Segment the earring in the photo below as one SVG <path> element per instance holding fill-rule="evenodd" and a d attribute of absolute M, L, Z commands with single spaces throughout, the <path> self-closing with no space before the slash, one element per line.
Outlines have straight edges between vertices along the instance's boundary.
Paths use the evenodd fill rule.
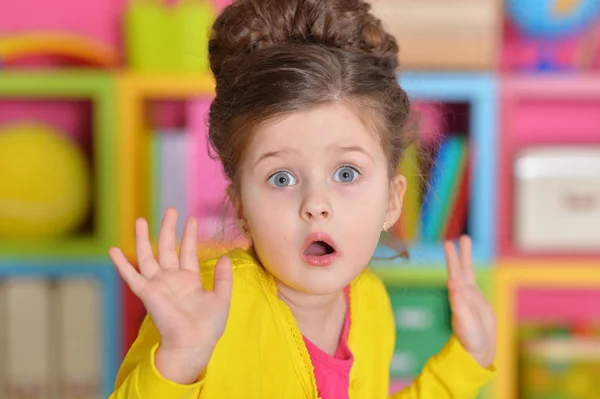
<path fill-rule="evenodd" d="M 389 222 L 387 221 L 385 221 L 383 225 L 382 229 L 387 232 L 387 230 L 388 230 L 390 226 L 389 227 Z"/>

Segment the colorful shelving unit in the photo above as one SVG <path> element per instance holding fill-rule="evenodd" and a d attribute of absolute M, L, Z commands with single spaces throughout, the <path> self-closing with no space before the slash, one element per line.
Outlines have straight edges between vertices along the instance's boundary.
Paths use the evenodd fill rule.
<path fill-rule="evenodd" d="M 497 171 L 497 80 L 492 74 L 482 73 L 427 73 L 411 72 L 401 74 L 399 78 L 402 86 L 407 92 L 412 101 L 439 103 L 462 103 L 468 105 L 468 136 L 470 151 L 469 166 L 473 175 L 469 193 L 468 231 L 473 240 L 473 256 L 477 265 L 485 265 L 495 258 L 496 253 L 493 233 L 496 227 L 495 211 L 496 207 L 496 187 L 493 182 Z M 411 256 L 411 264 L 421 266 L 444 265 L 444 256 L 441 244 L 417 241 L 408 243 Z M 394 262 L 374 260 L 373 267 L 394 266 Z M 375 257 L 391 256 L 388 248 L 380 247 Z M 403 265 L 404 261 L 399 261 L 398 265 Z"/>
<path fill-rule="evenodd" d="M 93 261 L 84 257 L 66 260 L 0 260 L 0 284 L 10 280 L 41 281 L 50 284 L 73 280 L 88 281 L 97 285 L 98 297 L 94 298 L 97 302 L 98 308 L 91 308 L 79 309 L 80 312 L 87 312 L 88 316 L 78 313 L 82 318 L 80 323 L 90 321 L 95 325 L 100 327 L 96 340 L 92 337 L 77 337 L 86 339 L 82 341 L 72 342 L 71 350 L 76 350 L 79 346 L 86 354 L 92 349 L 98 357 L 96 366 L 85 362 L 82 372 L 88 372 L 92 367 L 98 374 L 90 377 L 99 380 L 85 381 L 71 381 L 67 378 L 61 377 L 65 384 L 73 384 L 75 390 L 80 382 L 98 384 L 98 392 L 101 397 L 108 397 L 112 391 L 121 357 L 121 321 L 115 309 L 120 308 L 120 283 L 118 274 L 109 262 Z M 36 353 L 36 357 L 41 356 L 50 362 L 40 369 L 46 368 L 51 373 L 56 373 L 62 368 L 60 360 L 55 358 L 57 347 L 45 346 L 46 354 Z M 59 318 L 59 313 L 50 313 L 46 316 L 53 319 Z M 38 349 L 40 344 L 34 340 L 29 344 Z M 59 388 L 54 382 L 46 382 L 55 389 Z M 31 337 L 37 333 L 32 331 L 24 335 Z M 40 377 L 29 370 L 31 378 Z M 83 364 L 75 360 L 75 365 Z M 36 381 L 31 381 L 34 386 Z M 93 315 L 91 320 L 89 314 Z"/>
<path fill-rule="evenodd" d="M 595 322 L 600 316 L 595 303 L 600 294 L 600 272 L 597 261 L 546 261 L 522 260 L 520 261 L 503 261 L 493 272 L 495 302 L 497 306 L 498 322 L 498 365 L 502 371 L 493 385 L 495 398 L 518 398 L 520 373 L 519 366 L 518 329 L 520 324 L 529 321 L 543 323 L 571 321 L 581 325 L 588 321 Z M 544 377 L 540 376 L 538 381 L 543 384 Z"/>
<path fill-rule="evenodd" d="M 98 289 L 86 292 L 85 296 L 90 298 L 89 303 L 98 303 L 95 309 L 85 309 L 87 320 L 100 327 L 96 341 L 83 342 L 73 339 L 71 350 L 77 350 L 77 345 L 83 345 L 94 349 L 97 355 L 96 364 L 87 363 L 81 368 L 88 372 L 91 368 L 97 375 L 88 377 L 92 379 L 82 383 L 95 385 L 94 390 L 103 397 L 110 395 L 120 360 L 121 336 L 121 325 L 119 315 L 115 310 L 120 308 L 120 285 L 118 276 L 106 254 L 108 247 L 115 244 L 116 237 L 115 228 L 117 203 L 115 178 L 117 167 L 114 157 L 116 109 L 115 98 L 115 80 L 110 72 L 96 71 L 64 70 L 60 71 L 1 71 L 0 76 L 0 99 L 8 101 L 22 101 L 33 100 L 46 102 L 75 101 L 91 101 L 91 129 L 93 205 L 91 212 L 91 229 L 64 240 L 35 243 L 3 240 L 0 244 L 0 288 L 8 287 L 14 282 L 40 282 L 40 286 L 50 286 L 76 280 L 88 281 Z M 42 342 L 46 338 L 31 336 L 32 348 L 42 348 L 29 360 L 48 359 L 52 364 L 40 365 L 39 370 L 47 369 L 54 374 L 69 362 L 63 358 L 63 363 L 54 357 L 57 350 L 55 343 L 47 345 Z M 46 389 L 59 389 L 56 380 L 42 375 L 31 375 L 41 380 L 31 382 L 33 388 L 38 383 Z M 37 312 L 26 303 L 21 303 L 15 309 L 26 312 Z M 75 385 L 80 383 L 59 377 L 67 384 Z M 58 314 L 48 313 L 47 318 L 57 319 Z M 71 366 L 76 368 L 78 360 L 70 360 Z M 35 296 L 45 298 L 40 289 Z M 34 335 L 40 331 L 31 331 L 29 335 Z"/>
<path fill-rule="evenodd" d="M 57 245 L 53 242 L 36 244 L 14 242 L 3 240 L 0 244 L 0 256 L 32 256 L 36 257 L 59 256 L 63 257 L 89 255 L 104 256 L 109 245 L 114 245 L 116 237 L 113 227 L 116 220 L 116 208 L 117 204 L 115 178 L 117 165 L 114 159 L 116 107 L 114 99 L 116 94 L 114 79 L 110 72 L 98 71 L 75 71 L 62 70 L 49 72 L 41 71 L 22 72 L 18 71 L 1 71 L 0 76 L 0 99 L 24 100 L 29 99 L 50 101 L 73 100 L 92 100 L 92 129 L 93 189 L 92 230 L 91 234 L 82 234 Z"/>
<path fill-rule="evenodd" d="M 149 124 L 145 112 L 145 101 L 152 99 L 167 99 L 192 100 L 196 98 L 211 97 L 214 89 L 214 83 L 210 75 L 162 75 L 123 73 L 119 78 L 119 107 L 120 111 L 119 126 L 119 141 L 117 145 L 123 170 L 119 177 L 119 184 L 122 201 L 122 205 L 119 221 L 120 240 L 128 255 L 134 256 L 135 245 L 134 224 L 136 218 L 143 216 L 150 219 L 151 224 L 161 222 L 152 218 L 149 199 L 152 193 L 152 184 L 156 176 L 151 176 L 151 144 L 153 129 Z"/>
<path fill-rule="evenodd" d="M 526 74 L 504 77 L 501 84 L 501 102 L 499 190 L 498 261 L 494 269 L 494 275 L 499 332 L 498 364 L 503 369 L 494 386 L 494 398 L 522 398 L 524 389 L 543 391 L 543 387 L 538 383 L 550 378 L 558 380 L 547 368 L 538 364 L 536 369 L 526 372 L 520 368 L 525 352 L 519 332 L 529 324 L 545 325 L 555 324 L 568 331 L 570 325 L 580 326 L 597 322 L 598 316 L 594 306 L 600 292 L 598 251 L 558 248 L 552 244 L 540 245 L 538 249 L 530 250 L 519 242 L 517 231 L 520 223 L 525 223 L 522 216 L 524 211 L 519 209 L 517 180 L 519 176 L 516 167 L 519 156 L 529 149 L 542 148 L 551 150 L 576 146 L 591 149 L 600 145 L 600 132 L 597 127 L 600 107 L 600 81 L 597 74 L 559 74 L 537 75 Z M 548 214 L 544 226 L 560 234 L 579 234 L 586 229 L 567 228 L 564 218 L 569 217 L 571 223 L 588 224 L 595 216 L 592 208 L 571 206 L 565 202 L 555 202 L 561 205 Z M 586 184 L 586 179 L 593 179 L 598 173 L 592 164 L 579 179 L 574 171 L 569 173 L 569 184 L 560 173 L 553 177 L 549 175 L 544 179 L 555 178 L 548 192 L 548 202 L 573 194 L 582 195 L 594 190 L 593 180 Z M 579 376 L 572 373 L 560 373 L 560 378 L 578 378 L 581 384 L 585 384 L 585 367 L 581 367 Z M 575 352 L 576 344 L 568 341 L 564 344 L 567 351 Z M 570 363 L 563 359 L 560 363 L 566 371 L 576 360 Z M 527 377 L 536 372 L 537 381 Z M 532 182 L 522 181 L 523 187 Z M 562 391 L 563 396 L 571 393 Z"/>
<path fill-rule="evenodd" d="M 561 258 L 566 260 L 597 257 L 600 253 L 600 248 L 584 251 L 576 249 L 569 251 L 564 248 L 557 250 L 553 244 L 539 245 L 539 249 L 529 250 L 520 247 L 516 232 L 518 219 L 519 211 L 515 183 L 518 178 L 515 165 L 519 156 L 527 149 L 543 147 L 549 149 L 575 146 L 589 148 L 600 148 L 600 131 L 598 127 L 600 120 L 600 75 L 564 75 L 548 76 L 516 76 L 504 78 L 501 85 L 501 116 L 500 165 L 498 245 L 499 256 L 503 258 Z M 574 234 L 587 231 L 584 227 L 596 217 L 593 205 L 586 208 L 567 203 L 568 197 L 594 196 L 598 191 L 592 187 L 586 188 L 585 178 L 593 185 L 598 179 L 594 163 L 587 165 L 584 170 L 576 170 L 572 161 L 573 168 L 569 173 L 570 179 L 579 181 L 565 184 L 566 176 L 558 171 L 547 173 L 546 180 L 554 179 L 552 185 L 556 189 L 548 191 L 548 195 L 566 198 L 559 202 L 545 221 L 547 228 L 560 232 L 560 226 L 567 226 L 565 218 L 569 218 L 577 224 L 569 224 Z M 545 168 L 552 169 L 549 163 Z M 560 155 L 556 154 L 557 163 Z"/>

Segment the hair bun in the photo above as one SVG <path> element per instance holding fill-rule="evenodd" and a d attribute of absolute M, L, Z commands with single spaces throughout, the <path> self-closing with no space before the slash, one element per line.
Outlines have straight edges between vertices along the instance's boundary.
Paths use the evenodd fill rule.
<path fill-rule="evenodd" d="M 226 65 L 235 66 L 235 60 L 266 48 L 284 44 L 309 44 L 335 47 L 347 51 L 363 53 L 378 58 L 381 66 L 392 72 L 397 68 L 398 46 L 394 37 L 385 31 L 379 19 L 370 13 L 371 5 L 362 0 L 238 0 L 228 6 L 216 20 L 212 29 L 209 47 L 210 62 L 213 73 L 217 79 Z"/>

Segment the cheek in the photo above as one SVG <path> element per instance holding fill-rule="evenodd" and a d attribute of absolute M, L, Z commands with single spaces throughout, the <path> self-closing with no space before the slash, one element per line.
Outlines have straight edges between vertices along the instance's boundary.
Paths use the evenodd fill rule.
<path fill-rule="evenodd" d="M 363 219 L 369 223 L 379 224 L 379 220 L 383 221 L 388 208 L 389 195 L 387 187 L 382 184 L 375 184 L 369 183 L 355 189 L 352 188 L 341 193 L 340 209 L 343 209 L 343 213 L 350 215 L 355 219 Z"/>
<path fill-rule="evenodd" d="M 244 212 L 251 229 L 253 238 L 256 241 L 267 240 L 280 242 L 289 240 L 288 233 L 289 229 L 283 228 L 281 226 L 290 226 L 294 208 L 293 199 L 281 193 L 275 193 L 267 188 L 260 190 L 255 190 L 251 192 L 247 192 L 244 201 Z"/>

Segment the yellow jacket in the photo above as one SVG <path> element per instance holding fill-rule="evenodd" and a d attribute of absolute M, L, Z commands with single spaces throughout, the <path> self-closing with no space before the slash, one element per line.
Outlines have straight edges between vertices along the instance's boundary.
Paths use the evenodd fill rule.
<path fill-rule="evenodd" d="M 126 356 L 116 379 L 115 390 L 109 399 L 238 399 L 317 399 L 317 390 L 310 358 L 291 311 L 277 296 L 274 278 L 246 250 L 238 249 L 229 253 L 233 266 L 233 288 L 230 312 L 225 332 L 218 343 L 202 379 L 191 385 L 180 385 L 164 379 L 156 370 L 153 357 L 160 340 L 157 330 L 149 317 L 145 319 L 136 340 Z M 349 346 L 355 358 L 351 371 L 349 393 L 350 399 L 368 399 L 389 398 L 389 369 L 395 342 L 395 326 L 390 302 L 383 283 L 371 272 L 366 270 L 351 283 L 350 292 L 351 326 L 349 334 Z M 392 396 L 395 399 L 473 399 L 493 375 L 495 371 L 481 368 L 462 347 L 456 338 L 451 337 L 444 349 L 430 360 L 410 387 Z M 214 260 L 202 263 L 201 276 L 206 289 L 212 289 Z"/>

